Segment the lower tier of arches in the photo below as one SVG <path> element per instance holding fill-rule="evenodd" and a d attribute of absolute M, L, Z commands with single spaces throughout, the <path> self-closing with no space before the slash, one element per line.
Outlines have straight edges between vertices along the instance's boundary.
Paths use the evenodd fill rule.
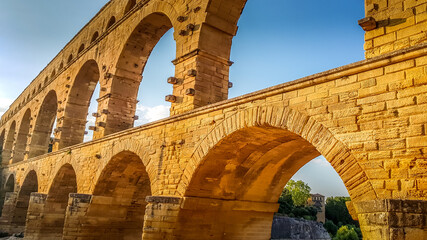
<path fill-rule="evenodd" d="M 52 214 L 52 207 L 47 194 L 37 193 L 32 193 L 30 198 L 25 229 L 25 239 L 84 239 L 88 240 L 103 239 L 109 239 L 178 240 L 182 239 L 189 240 L 203 239 L 222 240 L 269 240 L 274 213 L 278 210 L 278 204 L 263 202 L 237 201 L 209 198 L 150 196 L 146 196 L 144 207 L 135 203 L 124 204 L 117 198 L 84 194 L 70 193 L 65 212 L 61 214 Z M 353 216 L 359 220 L 364 238 L 370 240 L 385 239 L 389 240 L 424 239 L 427 235 L 425 219 L 427 212 L 427 201 L 386 199 L 355 202 L 351 204 Z M 3 230 L 8 227 L 14 227 L 3 221 L 0 226 Z M 140 216 L 141 221 L 132 220 L 132 216 Z M 58 204 L 55 209 L 63 209 Z M 57 234 L 58 226 L 62 234 Z"/>

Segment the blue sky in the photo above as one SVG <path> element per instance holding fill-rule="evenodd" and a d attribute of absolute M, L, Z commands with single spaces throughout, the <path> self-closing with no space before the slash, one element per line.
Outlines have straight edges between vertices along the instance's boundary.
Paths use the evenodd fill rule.
<path fill-rule="evenodd" d="M 230 68 L 230 79 L 235 85 L 230 91 L 230 98 L 265 88 L 364 59 L 363 42 L 363 31 L 357 24 L 357 20 L 364 17 L 364 3 L 358 0 L 308 0 L 304 1 L 290 0 L 249 0 L 239 22 L 239 29 L 233 43 L 230 60 L 236 63 Z M 24 0 L 1 0 L 0 5 L 0 67 L 0 116 L 7 107 L 79 30 L 94 16 L 108 0 L 85 0 L 63 1 L 41 0 L 36 1 Z M 145 70 L 138 97 L 140 101 L 137 114 L 141 117 L 136 126 L 167 116 L 169 105 L 164 102 L 164 96 L 172 93 L 172 87 L 165 80 L 174 74 L 172 61 L 175 57 L 175 45 L 171 31 L 165 34 L 153 51 Z M 348 195 L 340 178 L 324 158 L 318 157 L 303 167 L 293 178 L 307 182 L 314 192 L 322 193 L 327 196 Z M 90 112 L 96 111 L 95 104 L 91 104 Z M 86 142 L 92 137 L 87 135 Z"/>

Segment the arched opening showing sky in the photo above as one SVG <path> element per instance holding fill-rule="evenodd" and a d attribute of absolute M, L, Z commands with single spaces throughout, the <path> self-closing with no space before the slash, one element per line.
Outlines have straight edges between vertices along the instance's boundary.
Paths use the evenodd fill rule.
<path fill-rule="evenodd" d="M 305 1 L 279 0 L 268 0 L 268 4 L 261 0 L 249 0 L 239 21 L 239 30 L 233 41 L 230 61 L 235 62 L 230 71 L 230 80 L 235 85 L 230 91 L 230 98 L 296 79 L 364 59 L 363 42 L 363 31 L 357 24 L 357 20 L 364 17 L 364 3 L 357 0 L 330 0 L 326 1 L 310 0 Z M 109 0 L 86 1 L 82 0 L 53 2 L 49 0 L 43 0 L 26 2 L 11 0 L 2 0 L 0 4 L 0 26 L 2 33 L 0 40 L 0 115 L 4 113 L 10 104 L 32 80 L 63 47 L 96 13 Z M 161 38 L 154 49 L 146 65 L 138 96 L 137 114 L 140 118 L 134 123 L 137 126 L 169 116 L 170 104 L 164 101 L 165 96 L 172 93 L 172 88 L 166 81 L 168 77 L 174 75 L 174 67 L 171 62 L 175 57 L 175 43 L 173 39 L 173 28 Z M 315 193 L 320 193 L 326 196 L 349 196 L 340 178 L 327 161 L 322 157 L 318 157 L 299 170 L 292 179 L 306 181 Z M 91 113 L 96 111 L 97 104 L 93 103 L 99 95 L 95 90 L 89 112 L 89 122 Z M 91 138 L 91 132 L 84 139 L 88 142 Z"/>
<path fill-rule="evenodd" d="M 138 92 L 138 98 L 139 102 L 137 105 L 136 115 L 140 118 L 134 123 L 134 126 L 138 126 L 164 118 L 169 116 L 171 103 L 165 102 L 165 96 L 171 94 L 173 89 L 171 84 L 167 84 L 167 78 L 175 75 L 173 61 L 176 57 L 176 44 L 173 35 L 173 28 L 166 32 L 162 37 L 154 48 L 150 56 L 144 69 L 142 82 Z"/>

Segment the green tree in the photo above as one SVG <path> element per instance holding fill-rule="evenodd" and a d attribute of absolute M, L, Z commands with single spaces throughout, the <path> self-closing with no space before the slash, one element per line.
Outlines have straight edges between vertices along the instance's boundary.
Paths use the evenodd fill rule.
<path fill-rule="evenodd" d="M 348 211 L 347 207 L 345 203 L 346 201 L 350 201 L 350 197 L 328 197 L 326 200 L 325 211 L 325 215 L 327 219 L 333 221 L 336 226 L 340 227 L 343 225 L 352 225 L 359 226 L 358 222 L 354 221 Z"/>
<path fill-rule="evenodd" d="M 292 197 L 293 202 L 295 206 L 302 206 L 306 204 L 307 203 L 307 199 L 310 197 L 310 193 L 311 189 L 307 184 L 300 180 L 298 181 L 290 180 L 285 187 L 289 192 Z"/>
<path fill-rule="evenodd" d="M 350 229 L 354 229 L 358 236 L 358 237 L 360 240 L 363 239 L 362 232 L 361 234 L 361 229 L 358 227 L 354 225 L 346 225 L 349 229 L 352 228 Z"/>
<path fill-rule="evenodd" d="M 291 192 L 289 189 L 285 187 L 282 192 L 281 196 L 279 198 L 279 209 L 278 213 L 280 214 L 284 214 L 290 217 L 295 218 L 302 218 L 315 221 L 317 218 L 317 208 L 312 206 L 296 206 L 293 199 Z"/>
<path fill-rule="evenodd" d="M 332 239 L 335 240 L 359 240 L 359 238 L 356 232 L 353 228 L 348 228 L 347 226 L 343 226 L 338 229 L 336 236 Z"/>
<path fill-rule="evenodd" d="M 284 188 L 280 197 L 279 198 L 279 210 L 278 212 L 282 214 L 286 214 L 289 215 L 292 211 L 294 207 L 294 203 L 293 202 L 292 197 L 288 189 Z"/>
<path fill-rule="evenodd" d="M 324 225 L 325 228 L 328 232 L 329 233 L 333 236 L 335 236 L 338 230 L 338 228 L 331 220 L 327 220 Z"/>

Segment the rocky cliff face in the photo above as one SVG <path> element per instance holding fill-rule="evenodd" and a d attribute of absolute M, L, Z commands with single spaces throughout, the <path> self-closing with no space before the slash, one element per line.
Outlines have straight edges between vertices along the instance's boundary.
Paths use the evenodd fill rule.
<path fill-rule="evenodd" d="M 271 240 L 283 240 L 298 239 L 303 240 L 301 239 L 308 240 L 329 240 L 331 239 L 328 233 L 325 229 L 322 224 L 314 221 L 310 221 L 301 219 L 288 218 L 288 217 L 275 216 L 273 222 L 272 227 L 272 231 Z"/>

